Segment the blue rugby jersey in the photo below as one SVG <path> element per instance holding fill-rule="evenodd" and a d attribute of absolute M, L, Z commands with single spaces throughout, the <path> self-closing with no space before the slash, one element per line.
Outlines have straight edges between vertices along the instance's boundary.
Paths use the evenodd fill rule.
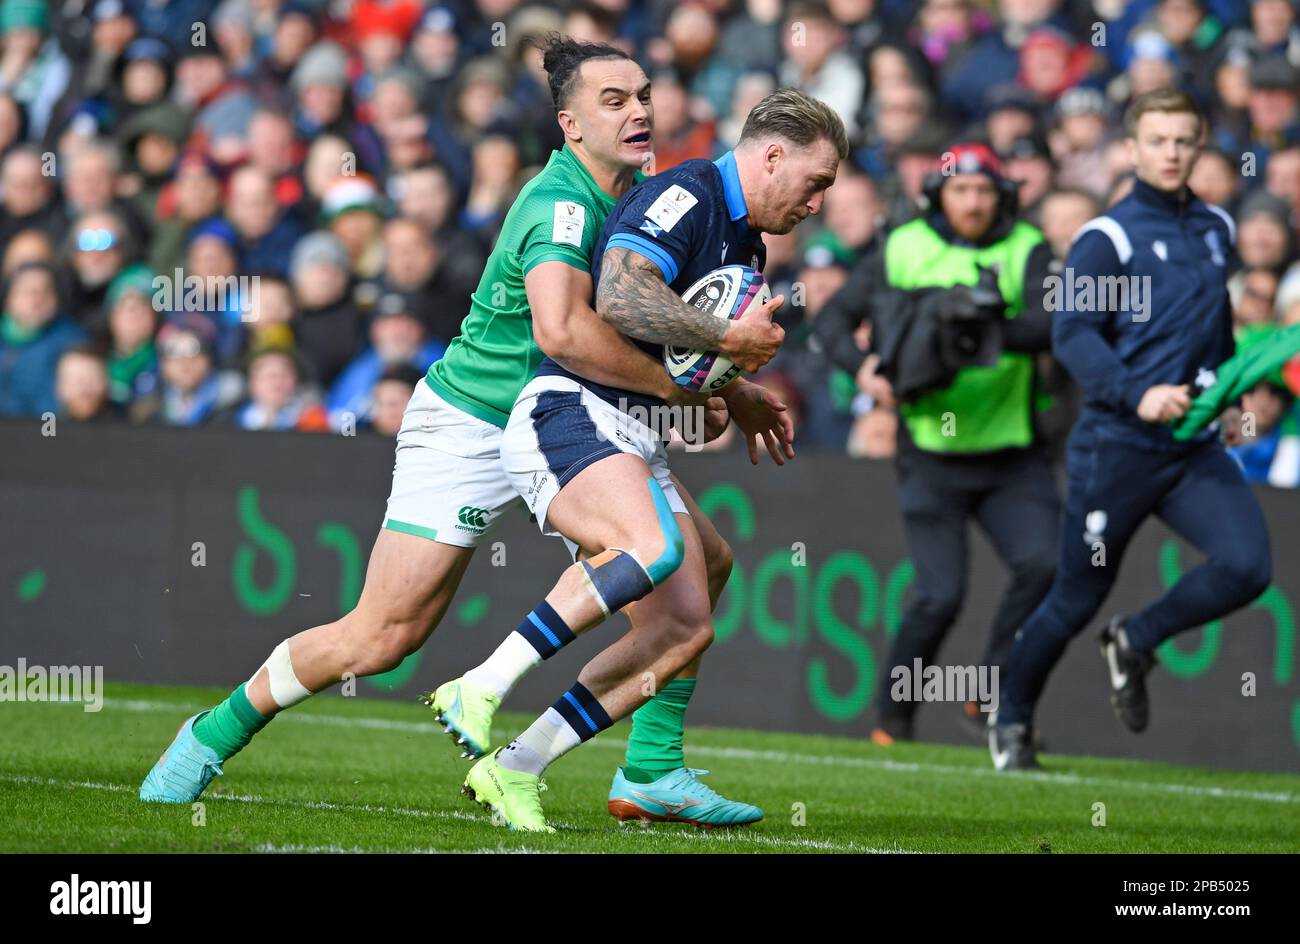
<path fill-rule="evenodd" d="M 629 190 L 608 216 L 593 256 L 593 286 L 598 285 L 604 251 L 613 247 L 634 251 L 655 263 L 674 292 L 681 295 L 695 282 L 721 265 L 741 264 L 761 271 L 767 254 L 760 234 L 746 223 L 747 210 L 732 151 L 715 161 L 693 159 L 648 179 Z M 572 373 L 548 357 L 541 364 L 536 374 L 569 376 L 612 405 L 647 408 L 663 404 L 659 398 L 596 383 Z M 662 345 L 632 339 L 656 359 L 662 359 Z"/>

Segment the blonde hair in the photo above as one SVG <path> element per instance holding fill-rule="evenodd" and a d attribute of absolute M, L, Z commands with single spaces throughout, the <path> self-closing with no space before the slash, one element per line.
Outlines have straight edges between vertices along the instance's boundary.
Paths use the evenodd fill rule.
<path fill-rule="evenodd" d="M 1126 135 L 1134 138 L 1140 117 L 1152 112 L 1193 114 L 1197 120 L 1198 135 L 1204 125 L 1204 117 L 1202 111 L 1193 98 L 1186 94 L 1173 88 L 1166 87 L 1147 92 L 1140 96 L 1129 106 L 1124 119 Z"/>
<path fill-rule="evenodd" d="M 834 146 L 840 159 L 846 159 L 849 153 L 848 135 L 838 114 L 826 104 L 794 88 L 780 88 L 768 95 L 758 103 L 748 115 L 740 136 L 740 142 L 771 136 L 779 136 L 801 146 L 808 146 L 823 138 Z"/>

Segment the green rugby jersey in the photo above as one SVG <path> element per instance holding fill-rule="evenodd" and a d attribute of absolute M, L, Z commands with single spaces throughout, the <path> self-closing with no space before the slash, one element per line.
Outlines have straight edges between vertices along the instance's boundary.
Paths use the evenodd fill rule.
<path fill-rule="evenodd" d="M 443 356 L 430 367 L 425 380 L 438 395 L 473 416 L 504 428 L 517 395 L 533 376 L 544 355 L 534 342 L 531 313 L 525 291 L 525 275 L 535 266 L 546 261 L 560 261 L 589 272 L 592 256 L 605 220 L 617 201 L 602 191 L 567 145 L 553 154 L 546 167 L 525 186 L 508 212 L 460 331 Z"/>

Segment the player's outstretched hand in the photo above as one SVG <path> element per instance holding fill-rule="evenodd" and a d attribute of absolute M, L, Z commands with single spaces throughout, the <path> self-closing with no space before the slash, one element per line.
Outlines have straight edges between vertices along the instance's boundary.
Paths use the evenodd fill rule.
<path fill-rule="evenodd" d="M 751 464 L 757 465 L 759 461 L 758 442 L 765 444 L 770 456 L 777 465 L 784 465 L 787 459 L 793 459 L 795 455 L 792 444 L 794 433 L 794 422 L 786 404 L 766 387 L 741 379 L 724 388 L 723 393 L 732 419 L 745 438 Z"/>
<path fill-rule="evenodd" d="M 729 323 L 720 346 L 720 351 L 747 372 L 754 372 L 769 362 L 774 357 L 784 338 L 784 329 L 772 322 L 773 315 L 784 302 L 784 295 L 777 295 L 761 305 L 748 307 L 736 320 Z"/>
<path fill-rule="evenodd" d="M 1181 418 L 1190 410 L 1191 402 L 1188 385 L 1174 385 L 1163 384 L 1150 387 L 1145 391 L 1137 409 L 1138 416 L 1145 422 L 1154 424 L 1165 423 Z"/>

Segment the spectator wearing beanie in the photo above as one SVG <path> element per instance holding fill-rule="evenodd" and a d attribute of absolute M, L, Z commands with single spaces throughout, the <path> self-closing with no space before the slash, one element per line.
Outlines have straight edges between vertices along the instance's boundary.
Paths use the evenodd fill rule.
<path fill-rule="evenodd" d="M 1300 143 L 1300 107 L 1297 90 L 1300 85 L 1300 69 L 1279 56 L 1258 61 L 1248 70 L 1250 89 L 1246 109 L 1249 121 L 1248 129 L 1236 133 L 1220 132 L 1217 142 L 1228 153 L 1237 157 L 1239 167 L 1253 166 L 1253 177 L 1257 182 L 1265 179 L 1269 157 L 1272 152 Z"/>
<path fill-rule="evenodd" d="M 193 227 L 189 235 L 184 268 L 165 274 L 174 280 L 173 292 L 179 295 L 185 310 L 198 313 L 212 325 L 215 335 L 214 347 L 218 367 L 232 366 L 243 347 L 244 314 L 252 300 L 244 296 L 245 283 L 239 279 L 239 236 L 230 223 L 221 218 L 212 218 Z"/>
<path fill-rule="evenodd" d="M 49 33 L 47 4 L 41 0 L 0 0 L 0 34 L 3 38 L 4 56 L 0 63 L 0 91 L 8 91 L 25 108 L 31 137 L 36 140 L 43 136 L 55 105 L 64 92 L 72 75 L 71 65 L 60 49 L 57 39 Z"/>
<path fill-rule="evenodd" d="M 347 254 L 350 273 L 361 282 L 376 280 L 382 272 L 383 258 L 381 231 L 386 208 L 383 196 L 370 178 L 363 175 L 340 177 L 326 190 L 322 200 L 321 221 L 339 241 Z"/>
<path fill-rule="evenodd" d="M 355 355 L 363 338 L 361 315 L 352 297 L 349 260 L 341 243 L 329 232 L 313 232 L 299 241 L 292 256 L 290 272 L 298 313 L 294 327 L 298 346 L 312 371 L 314 381 L 327 389 Z"/>
<path fill-rule="evenodd" d="M 120 182 L 120 192 L 129 193 L 132 206 L 137 214 L 148 220 L 157 220 L 159 198 L 170 177 L 188 133 L 188 118 L 183 110 L 171 103 L 162 103 L 137 112 L 134 117 L 122 124 L 116 136 L 128 164 Z"/>
<path fill-rule="evenodd" d="M 297 133 L 306 141 L 326 135 L 337 135 L 345 140 L 356 157 L 356 171 L 379 175 L 383 168 L 382 144 L 372 129 L 357 120 L 353 112 L 349 90 L 347 55 L 341 47 L 331 41 L 321 40 L 305 53 L 292 73 L 291 86 L 294 93 L 294 113 Z"/>
<path fill-rule="evenodd" d="M 367 418 L 374 386 L 385 370 L 393 366 L 404 365 L 423 371 L 443 355 L 446 346 L 441 341 L 429 338 L 410 298 L 397 293 L 390 293 L 381 297 L 376 306 L 369 329 L 370 346 L 347 366 L 330 389 L 326 402 L 332 427 L 338 431 L 348 422 Z"/>
<path fill-rule="evenodd" d="M 174 54 L 163 41 L 152 37 L 139 37 L 128 45 L 120 60 L 118 110 L 125 121 L 136 111 L 167 102 L 173 79 Z"/>
<path fill-rule="evenodd" d="M 1060 186 L 1084 189 L 1096 195 L 1103 194 L 1109 182 L 1104 158 L 1110 124 L 1107 102 L 1102 92 L 1093 88 L 1081 87 L 1068 90 L 1058 99 L 1055 109 L 1056 125 L 1051 135 L 1051 148 L 1059 163 L 1057 182 Z"/>
<path fill-rule="evenodd" d="M 217 46 L 228 66 L 232 77 L 246 81 L 254 78 L 258 59 L 254 29 L 254 16 L 249 0 L 223 0 L 213 13 L 210 24 Z"/>
<path fill-rule="evenodd" d="M 107 358 L 108 396 L 115 403 L 125 407 L 155 391 L 159 382 L 157 349 L 153 338 L 158 326 L 158 310 L 153 304 L 155 290 L 153 273 L 147 266 L 138 263 L 127 267 L 110 284 L 107 300 L 108 311 L 106 327 L 108 354 Z"/>
<path fill-rule="evenodd" d="M 232 76 L 228 65 L 214 44 L 196 46 L 188 42 L 179 49 L 179 60 L 177 65 L 175 97 L 179 104 L 194 113 L 194 123 L 197 144 L 222 165 L 232 163 L 242 156 L 242 137 L 256 104 L 246 83 Z"/>
<path fill-rule="evenodd" d="M 183 264 L 186 247 L 192 228 L 199 223 L 220 214 L 222 205 L 222 170 L 215 162 L 198 150 L 188 150 L 182 154 L 173 170 L 171 178 L 161 191 L 157 204 L 158 220 L 157 230 L 151 243 L 148 261 L 152 269 L 169 274 Z"/>
<path fill-rule="evenodd" d="M 1019 83 L 1032 92 L 1045 104 L 1053 105 L 1065 91 L 1075 87 L 1088 76 L 1092 65 L 1092 47 L 1086 43 L 1077 42 L 1071 34 L 1064 30 L 1050 26 L 1042 26 L 1030 33 L 1020 51 Z"/>
<path fill-rule="evenodd" d="M 352 4 L 348 36 L 354 40 L 364 70 L 352 87 L 358 101 L 367 101 L 372 94 L 376 78 L 394 67 L 400 60 L 407 43 L 422 15 L 421 5 L 413 0 L 357 0 Z"/>
<path fill-rule="evenodd" d="M 136 401 L 131 410 L 131 417 L 138 422 L 155 422 L 167 425 L 192 427 L 205 424 L 216 414 L 238 401 L 242 392 L 242 381 L 236 372 L 218 371 L 216 361 L 216 332 L 210 320 L 195 312 L 182 312 L 173 315 L 158 333 L 158 347 L 162 382 L 157 391 Z"/>
<path fill-rule="evenodd" d="M 276 108 L 292 108 L 293 98 L 290 84 L 292 74 L 301 59 L 320 37 L 315 6 L 301 0 L 289 0 L 279 5 L 266 48 L 260 58 L 252 83 L 255 95 L 259 101 Z"/>

